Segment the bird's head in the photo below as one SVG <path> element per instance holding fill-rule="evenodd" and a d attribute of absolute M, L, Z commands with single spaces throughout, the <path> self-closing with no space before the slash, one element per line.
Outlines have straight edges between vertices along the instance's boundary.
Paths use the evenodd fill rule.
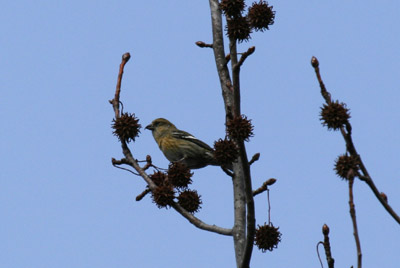
<path fill-rule="evenodd" d="M 145 127 L 145 129 L 151 130 L 154 136 L 155 137 L 159 137 L 164 135 L 170 131 L 171 130 L 176 130 L 176 126 L 166 119 L 162 118 L 158 118 L 154 120 L 153 119 L 152 123 Z"/>
<path fill-rule="evenodd" d="M 164 128 L 174 127 L 175 129 L 175 126 L 170 122 L 166 119 L 162 118 L 158 118 L 154 120 L 153 119 L 152 123 L 146 126 L 145 129 L 149 129 L 149 130 L 153 131 L 160 127 Z"/>

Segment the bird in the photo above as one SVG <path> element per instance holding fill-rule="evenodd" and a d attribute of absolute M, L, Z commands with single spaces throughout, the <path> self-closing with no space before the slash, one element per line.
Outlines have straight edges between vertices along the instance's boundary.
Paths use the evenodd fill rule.
<path fill-rule="evenodd" d="M 202 141 L 196 138 L 190 133 L 180 130 L 172 123 L 166 119 L 162 118 L 157 118 L 150 124 L 145 127 L 145 129 L 151 130 L 153 137 L 166 158 L 171 162 L 180 162 L 190 169 L 199 169 L 209 165 L 219 166 L 214 156 L 214 150 L 208 145 Z"/>

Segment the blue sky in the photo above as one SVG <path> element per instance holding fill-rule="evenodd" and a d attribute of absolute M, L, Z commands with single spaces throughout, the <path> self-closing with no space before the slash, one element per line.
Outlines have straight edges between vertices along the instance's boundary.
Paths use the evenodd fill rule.
<path fill-rule="evenodd" d="M 147 195 L 140 203 L 134 199 L 145 187 L 144 180 L 111 166 L 111 157 L 122 158 L 121 148 L 110 127 L 114 112 L 108 101 L 113 97 L 121 54 L 130 52 L 132 57 L 125 70 L 121 97 L 126 111 L 135 113 L 144 127 L 156 117 L 164 117 L 210 144 L 224 135 L 224 109 L 212 51 L 194 46 L 195 41 L 211 42 L 210 15 L 208 1 L 151 1 L 5 1 L 0 11 L 0 49 L 1 119 L 0 139 L 1 153 L 0 208 L 2 218 L 0 228 L 0 258 L 2 267 L 231 267 L 235 264 L 232 239 L 196 229 L 173 210 L 158 209 Z M 238 49 L 245 51 L 250 46 L 256 46 L 256 52 L 247 59 L 242 69 L 242 111 L 253 121 L 255 135 L 247 145 L 248 154 L 261 153 L 261 159 L 252 166 L 254 189 L 273 176 L 279 181 L 271 188 L 272 221 L 283 233 L 282 242 L 274 252 L 261 253 L 255 247 L 251 267 L 320 267 L 314 247 L 322 239 L 321 228 L 324 223 L 330 225 L 332 252 L 338 268 L 356 265 L 356 251 L 348 209 L 347 186 L 332 170 L 335 158 L 346 151 L 340 133 L 325 130 L 318 119 L 323 100 L 310 62 L 312 55 L 318 57 L 324 81 L 333 98 L 345 102 L 351 110 L 354 142 L 379 190 L 386 193 L 393 208 L 400 213 L 399 133 L 400 67 L 399 1 L 313 1 L 269 1 L 276 11 L 275 23 L 267 33 L 254 33 L 250 42 L 241 44 Z M 386 213 L 365 184 L 355 181 L 355 201 L 365 267 L 399 267 L 400 226 Z M 202 195 L 203 209 L 197 215 L 207 223 L 232 227 L 232 186 L 229 178 L 215 166 L 195 171 L 193 187 Z M 136 158 L 143 159 L 150 153 L 155 164 L 166 167 L 168 163 L 157 147 L 149 131 L 143 131 L 131 148 Z M 266 194 L 256 197 L 257 224 L 268 221 Z"/>

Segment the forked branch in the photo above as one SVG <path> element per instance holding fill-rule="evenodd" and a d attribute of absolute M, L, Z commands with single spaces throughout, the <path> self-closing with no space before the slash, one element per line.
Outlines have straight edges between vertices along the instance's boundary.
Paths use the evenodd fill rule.
<path fill-rule="evenodd" d="M 114 165 L 126 164 L 130 166 L 144 179 L 148 186 L 150 191 L 153 191 L 157 186 L 146 173 L 144 169 L 151 165 L 151 158 L 148 156 L 146 159 L 147 165 L 143 168 L 140 167 L 137 160 L 133 156 L 125 140 L 121 140 L 121 144 L 123 155 L 124 153 L 125 158 L 118 160 L 113 159 L 112 161 Z M 172 202 L 171 206 L 180 214 L 196 227 L 200 229 L 216 233 L 223 235 L 232 236 L 233 234 L 232 229 L 224 228 L 214 225 L 210 225 L 205 223 L 190 213 L 182 207 L 176 202 Z M 125 64 L 127 63 L 130 58 L 130 53 L 125 53 L 122 58 L 122 61 L 120 65 L 116 89 L 114 99 L 108 101 L 112 104 L 116 119 L 120 116 L 120 108 L 119 110 L 120 101 L 121 83 Z"/>
<path fill-rule="evenodd" d="M 362 174 L 356 174 L 357 177 L 368 185 L 374 194 L 375 196 L 386 210 L 393 218 L 396 222 L 400 224 L 400 217 L 392 208 L 381 194 L 367 170 L 362 160 L 360 155 L 358 154 L 352 139 L 352 127 L 350 123 L 346 121 L 346 124 L 340 128 L 341 133 L 344 139 L 346 144 L 346 148 L 350 155 L 359 158 L 359 167 Z M 320 74 L 319 63 L 316 57 L 312 57 L 311 62 L 316 74 L 320 87 L 322 96 L 327 104 L 329 104 L 332 102 L 331 95 L 327 90 L 323 81 Z"/>

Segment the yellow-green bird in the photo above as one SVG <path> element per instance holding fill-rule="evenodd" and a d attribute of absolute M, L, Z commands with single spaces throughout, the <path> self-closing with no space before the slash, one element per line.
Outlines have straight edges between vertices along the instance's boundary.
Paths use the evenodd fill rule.
<path fill-rule="evenodd" d="M 162 118 L 157 118 L 145 128 L 151 130 L 154 138 L 160 149 L 168 160 L 171 162 L 180 162 L 186 165 L 190 169 L 197 169 L 202 168 L 208 165 L 212 165 L 219 166 L 214 157 L 214 150 L 208 145 L 187 132 L 177 129 L 176 126 L 166 119 Z"/>

